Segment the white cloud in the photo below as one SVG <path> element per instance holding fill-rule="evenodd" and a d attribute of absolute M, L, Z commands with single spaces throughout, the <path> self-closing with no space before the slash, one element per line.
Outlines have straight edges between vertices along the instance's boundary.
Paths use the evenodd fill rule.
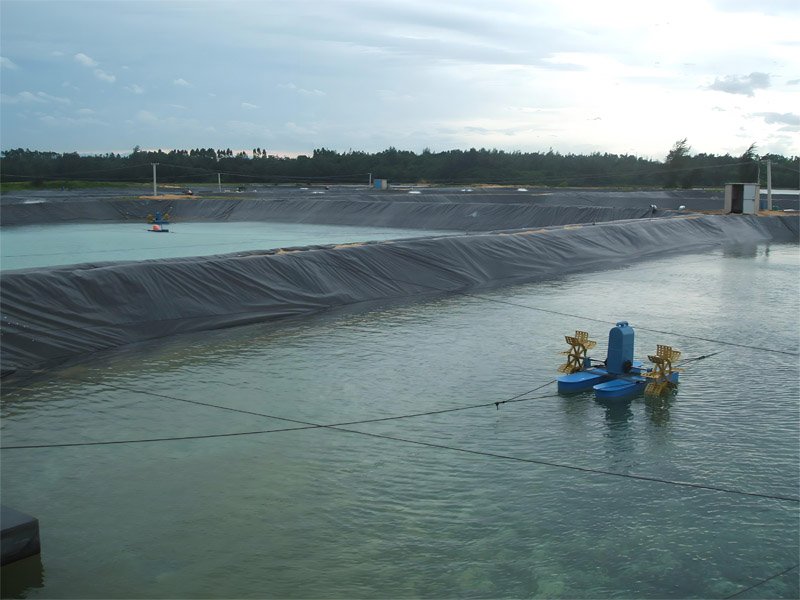
<path fill-rule="evenodd" d="M 28 91 L 24 91 L 12 96 L 0 94 L 0 100 L 4 103 L 8 104 L 27 103 L 46 103 L 46 100 Z"/>
<path fill-rule="evenodd" d="M 74 60 L 80 64 L 87 67 L 96 67 L 99 63 L 87 55 L 83 53 L 78 53 L 74 55 Z"/>
<path fill-rule="evenodd" d="M 136 114 L 136 118 L 139 122 L 146 123 L 157 123 L 159 119 L 157 116 L 150 112 L 145 110 L 139 110 Z"/>
<path fill-rule="evenodd" d="M 289 122 L 285 123 L 285 129 L 294 134 L 302 136 L 312 136 L 317 133 L 314 129 L 306 127 L 300 126 L 293 122 Z"/>
<path fill-rule="evenodd" d="M 181 110 L 186 110 L 187 107 L 183 105 L 177 104 L 169 104 L 170 107 Z"/>
<path fill-rule="evenodd" d="M 39 121 L 48 126 L 69 127 L 83 127 L 87 125 L 92 125 L 107 126 L 108 123 L 89 116 L 82 116 L 77 118 L 60 115 L 39 115 Z"/>
<path fill-rule="evenodd" d="M 95 111 L 91 109 L 87 108 L 82 108 L 77 110 L 77 113 L 83 115 L 90 115 L 95 113 Z"/>
<path fill-rule="evenodd" d="M 21 101 L 26 102 L 32 102 L 43 103 L 46 101 L 39 97 L 28 91 L 22 91 L 17 96 Z"/>
<path fill-rule="evenodd" d="M 138 110 L 135 115 L 135 124 L 138 124 L 143 130 L 143 126 L 147 126 L 151 132 L 156 132 L 159 139 L 165 135 L 183 136 L 184 137 L 188 136 L 212 133 L 216 131 L 214 127 L 193 118 L 184 118 L 173 116 L 166 116 L 162 117 L 148 110 Z M 130 124 L 130 120 L 123 121 Z"/>
<path fill-rule="evenodd" d="M 207 3 L 202 11 L 173 10 L 172 3 L 147 3 L 145 22 L 155 29 L 151 50 L 165 57 L 191 45 L 212 20 L 219 35 L 208 37 L 205 57 L 183 57 L 178 65 L 151 65 L 138 54 L 116 55 L 118 48 L 136 45 L 130 15 L 112 3 L 92 3 L 98 18 L 82 21 L 82 27 L 53 30 L 70 12 L 63 2 L 48 5 L 52 16 L 34 40 L 23 25 L 34 21 L 42 3 L 23 2 L 5 18 L 1 55 L 21 61 L 17 70 L 3 60 L 3 138 L 23 146 L 102 147 L 110 130 L 59 128 L 60 135 L 35 135 L 40 116 L 102 116 L 120 125 L 121 145 L 265 146 L 302 150 L 320 146 L 378 151 L 391 145 L 418 151 L 427 146 L 437 150 L 486 146 L 512 151 L 627 152 L 663 158 L 676 138 L 687 136 L 697 152 L 740 152 L 739 125 L 762 152 L 772 152 L 782 135 L 794 155 L 800 151 L 797 134 L 779 131 L 797 112 L 795 95 L 800 88 L 800 53 L 796 53 L 800 12 L 770 17 L 774 3 L 800 5 L 796 0 L 753 3 L 747 12 L 719 11 L 720 2 L 748 5 L 748 0 L 674 0 L 667 8 L 638 0 L 620 0 L 611 11 L 606 4 L 581 0 L 565 3 L 503 0 L 493 3 L 457 0 L 389 2 L 308 0 L 304 3 L 270 3 L 263 11 L 252 3 Z M 249 82 L 246 91 L 231 92 L 218 84 L 224 79 Z M 57 67 L 81 84 L 76 92 L 71 80 L 62 87 L 52 77 Z M 201 126 L 218 121 L 218 136 L 200 136 Z M 77 113 L 91 99 L 96 115 Z M 72 105 L 57 101 L 58 91 L 69 94 Z M 222 124 L 238 115 L 235 132 Z M 255 117 L 269 107 L 270 123 Z M 190 117 L 196 110 L 204 122 L 192 123 Z M 142 102 L 144 96 L 161 98 L 160 103 Z M 111 94 L 118 80 L 125 94 Z M 770 31 L 770 36 L 753 36 L 752 31 Z M 194 78 L 190 81 L 173 74 L 176 70 Z M 264 126 L 272 127 L 272 138 L 265 138 Z M 81 46 L 102 59 L 77 51 Z M 191 99 L 177 97 L 197 90 Z"/>
<path fill-rule="evenodd" d="M 790 12 L 798 10 L 798 6 L 795 0 L 772 0 L 762 6 L 758 4 L 754 5 L 750 0 L 713 0 L 712 4 L 721 10 L 726 11 L 759 12 L 765 12 L 775 14 L 782 12 Z"/>
<path fill-rule="evenodd" d="M 707 89 L 734 94 L 740 94 L 749 96 L 753 96 L 756 89 L 765 89 L 770 87 L 770 78 L 769 74 L 758 72 L 754 72 L 747 76 L 727 76 L 721 79 L 717 78 Z"/>
<path fill-rule="evenodd" d="M 224 129 L 227 133 L 237 136 L 243 140 L 251 140 L 252 144 L 259 144 L 263 145 L 263 141 L 258 140 L 272 139 L 273 135 L 272 131 L 262 125 L 247 121 L 232 120 L 226 122 Z"/>
<path fill-rule="evenodd" d="M 94 69 L 93 73 L 97 79 L 110 83 L 114 83 L 116 80 L 115 76 L 99 68 L 97 68 L 99 64 L 96 60 L 83 53 L 74 54 L 74 60 L 83 66 Z"/>
<path fill-rule="evenodd" d="M 37 92 L 37 96 L 47 101 L 54 102 L 62 104 L 70 104 L 71 102 L 69 98 L 53 96 L 44 92 Z"/>
<path fill-rule="evenodd" d="M 779 123 L 797 126 L 800 126 L 800 115 L 788 113 L 764 112 L 762 113 L 754 113 L 754 116 L 763 117 L 766 123 L 772 124 Z"/>
<path fill-rule="evenodd" d="M 116 77 L 112 74 L 110 74 L 98 68 L 94 70 L 94 74 L 97 79 L 110 83 L 114 83 L 116 81 Z"/>
<path fill-rule="evenodd" d="M 379 89 L 375 91 L 380 97 L 383 102 L 409 102 L 415 99 L 414 95 L 408 93 L 390 89 Z"/>
<path fill-rule="evenodd" d="M 20 68 L 12 60 L 6 57 L 0 56 L 0 68 L 5 69 L 14 70 Z"/>
<path fill-rule="evenodd" d="M 764 118 L 765 123 L 770 124 L 779 124 L 784 126 L 778 129 L 780 131 L 795 132 L 800 131 L 800 115 L 792 113 L 763 112 L 761 113 L 754 113 L 753 116 Z"/>
<path fill-rule="evenodd" d="M 308 96 L 326 96 L 326 93 L 318 89 L 314 89 L 310 90 L 300 87 L 295 84 L 290 82 L 291 83 L 279 84 L 278 85 L 279 88 L 288 90 L 293 91 L 301 95 Z"/>

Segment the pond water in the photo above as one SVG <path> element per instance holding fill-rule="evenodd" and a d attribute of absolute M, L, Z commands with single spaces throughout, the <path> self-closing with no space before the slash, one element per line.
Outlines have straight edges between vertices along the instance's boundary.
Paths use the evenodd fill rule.
<path fill-rule="evenodd" d="M 220 223 L 176 223 L 168 226 L 169 232 L 156 233 L 148 231 L 149 226 L 144 223 L 60 224 L 8 227 L 0 229 L 0 266 L 3 270 L 102 261 L 137 260 L 221 254 L 249 250 L 261 250 L 285 247 L 384 240 L 432 235 L 453 235 L 452 231 L 446 232 L 412 229 L 263 222 L 224 222 Z"/>
<path fill-rule="evenodd" d="M 124 441 L 116 444 L 3 450 L 2 502 L 40 518 L 43 555 L 3 568 L 3 596 L 77 598 L 316 598 L 511 598 L 726 598 L 797 598 L 799 532 L 800 398 L 800 261 L 797 245 L 772 245 L 653 261 L 622 270 L 572 276 L 471 295 L 432 295 L 401 303 L 371 304 L 303 319 L 174 338 L 103 354 L 3 387 L 2 446 Z M 681 349 L 685 358 L 709 357 L 688 363 L 676 395 L 663 400 L 634 399 L 602 405 L 589 394 L 559 398 L 553 384 L 565 335 L 584 328 L 599 345 L 591 354 L 603 358 L 609 328 L 624 318 L 636 329 L 636 356 L 645 359 L 660 342 Z M 303 425 L 347 423 L 471 406 L 479 408 L 321 429 Z M 522 394 L 520 403 L 493 404 Z"/>

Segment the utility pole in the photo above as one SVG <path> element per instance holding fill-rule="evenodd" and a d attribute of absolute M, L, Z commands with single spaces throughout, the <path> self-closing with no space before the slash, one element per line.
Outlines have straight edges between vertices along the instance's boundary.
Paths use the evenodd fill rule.
<path fill-rule="evenodd" d="M 222 192 L 221 183 L 221 174 L 219 173 L 217 173 L 218 181 L 218 189 L 220 193 Z"/>
<path fill-rule="evenodd" d="M 771 160 L 767 160 L 767 210 L 772 211 L 772 188 L 771 165 Z"/>
<path fill-rule="evenodd" d="M 156 168 L 158 164 L 159 163 L 152 163 L 153 173 L 153 196 L 157 196 L 157 183 Z"/>
<path fill-rule="evenodd" d="M 369 178 L 368 187 L 372 188 L 372 174 L 370 171 L 369 176 Z"/>

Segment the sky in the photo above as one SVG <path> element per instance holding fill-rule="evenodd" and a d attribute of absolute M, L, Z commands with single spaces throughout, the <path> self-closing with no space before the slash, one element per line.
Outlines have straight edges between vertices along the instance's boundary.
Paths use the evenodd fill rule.
<path fill-rule="evenodd" d="M 758 152 L 800 157 L 800 3 L 796 0 L 630 0 L 344 0 L 90 1 L 0 0 L 0 147 L 87 153 L 130 153 L 136 145 L 144 149 L 198 148 L 265 149 L 270 154 L 310 154 L 315 148 L 376 152 L 391 147 L 411 151 L 486 148 L 525 152 L 612 153 L 663 159 L 676 141 L 686 137 L 693 153 L 740 155 L 754 142 Z"/>

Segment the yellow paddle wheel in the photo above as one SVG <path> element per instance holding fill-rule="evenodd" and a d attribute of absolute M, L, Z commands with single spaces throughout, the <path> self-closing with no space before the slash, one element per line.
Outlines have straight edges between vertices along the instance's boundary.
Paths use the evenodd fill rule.
<path fill-rule="evenodd" d="M 561 353 L 567 356 L 567 362 L 559 367 L 559 372 L 570 374 L 583 370 L 586 360 L 587 351 L 596 346 L 596 341 L 588 339 L 589 333 L 582 331 L 576 331 L 574 336 L 565 336 L 566 341 L 571 348 Z"/>
<path fill-rule="evenodd" d="M 657 351 L 656 355 L 648 355 L 648 358 L 654 365 L 651 371 L 647 372 L 644 376 L 650 380 L 645 389 L 645 394 L 652 396 L 660 396 L 676 387 L 679 369 L 673 367 L 673 362 L 680 358 L 681 352 L 665 345 L 657 345 Z"/>

